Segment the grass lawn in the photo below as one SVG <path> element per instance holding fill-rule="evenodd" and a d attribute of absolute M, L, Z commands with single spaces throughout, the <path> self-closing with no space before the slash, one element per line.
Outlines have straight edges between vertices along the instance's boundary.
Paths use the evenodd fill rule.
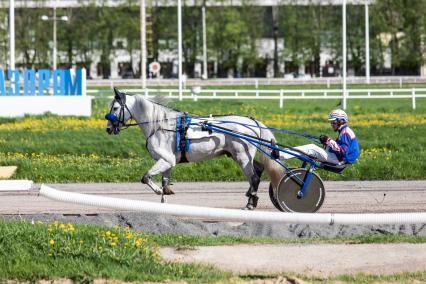
<path fill-rule="evenodd" d="M 158 246 L 151 237 L 132 231 L 127 228 L 105 228 L 90 226 L 75 226 L 71 224 L 52 223 L 48 224 L 21 222 L 0 222 L 0 282 L 13 279 L 34 281 L 42 279 L 55 279 L 64 278 L 71 279 L 79 283 L 89 283 L 96 279 L 116 279 L 126 281 L 152 281 L 179 280 L 191 282 L 216 282 L 230 278 L 230 274 L 216 270 L 211 267 L 192 264 L 181 264 L 163 261 L 159 255 Z"/>
<path fill-rule="evenodd" d="M 0 165 L 18 165 L 18 170 L 13 178 L 22 179 L 30 179 L 36 182 L 114 182 L 124 181 L 138 182 L 143 174 L 154 162 L 145 149 L 145 139 L 136 127 L 123 131 L 119 136 L 110 136 L 105 131 L 106 122 L 103 118 L 108 110 L 108 99 L 95 99 L 93 103 L 93 114 L 91 118 L 60 117 L 49 115 L 11 119 L 0 118 Z M 426 179 L 426 99 L 417 99 L 417 110 L 411 110 L 411 99 L 396 99 L 390 100 L 378 99 L 376 100 L 350 100 L 347 107 L 351 126 L 360 141 L 361 155 L 358 162 L 346 169 L 343 176 L 332 174 L 328 172 L 320 172 L 321 177 L 327 180 L 361 180 Z M 171 101 L 170 105 L 195 115 L 224 114 L 232 113 L 254 117 L 269 126 L 299 132 L 305 132 L 316 135 L 323 134 L 336 137 L 327 122 L 328 111 L 341 106 L 339 100 L 321 101 L 320 100 L 286 101 L 283 109 L 278 108 L 278 101 L 255 101 L 203 100 L 198 102 L 188 101 Z M 239 181 L 245 178 L 234 160 L 223 157 L 208 161 L 179 165 L 173 170 L 172 177 L 173 181 Z M 313 142 L 307 139 L 290 135 L 276 134 L 280 143 L 294 146 Z"/>
<path fill-rule="evenodd" d="M 347 243 L 351 244 L 372 243 L 426 243 L 426 237 L 373 234 L 355 237 L 286 239 L 230 237 L 225 236 L 215 237 L 205 237 L 185 236 L 173 234 L 156 234 L 133 230 L 128 228 L 115 227 L 111 228 L 88 225 L 82 225 L 64 224 L 56 222 L 49 223 L 16 221 L 0 221 L 0 282 L 10 280 L 30 281 L 34 282 L 41 279 L 71 279 L 79 283 L 89 283 L 96 279 L 103 279 L 127 281 L 186 281 L 190 283 L 227 283 L 237 279 L 244 280 L 259 279 L 270 277 L 263 275 L 236 275 L 218 270 L 210 266 L 169 262 L 161 259 L 159 253 L 159 246 L 170 246 L 183 249 L 190 249 L 195 246 L 245 244 L 300 243 Z M 368 283 L 382 281 L 426 281 L 426 273 L 418 273 L 404 273 L 392 275 L 373 275 L 369 274 L 343 275 L 332 278 L 312 278 L 301 275 L 296 276 L 309 281 L 317 281 L 325 283 L 332 281 L 340 281 L 350 283 Z"/>

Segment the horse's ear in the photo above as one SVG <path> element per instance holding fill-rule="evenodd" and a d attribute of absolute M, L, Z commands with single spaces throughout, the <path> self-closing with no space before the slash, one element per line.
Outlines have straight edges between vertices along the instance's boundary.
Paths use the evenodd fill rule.
<path fill-rule="evenodd" d="M 125 93 L 121 93 L 116 87 L 113 88 L 115 95 L 115 99 L 121 101 L 124 105 L 126 102 L 126 95 Z"/>
<path fill-rule="evenodd" d="M 115 87 L 113 89 L 115 94 L 115 98 L 116 100 L 120 100 L 121 99 L 120 95 L 121 95 L 120 91 Z"/>

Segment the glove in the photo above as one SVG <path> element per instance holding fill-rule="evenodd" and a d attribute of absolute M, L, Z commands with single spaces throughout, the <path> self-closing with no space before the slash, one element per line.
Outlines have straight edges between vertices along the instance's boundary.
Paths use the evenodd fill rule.
<path fill-rule="evenodd" d="M 324 135 L 320 135 L 319 140 L 322 144 L 326 145 L 328 141 L 330 138 L 328 136 Z"/>

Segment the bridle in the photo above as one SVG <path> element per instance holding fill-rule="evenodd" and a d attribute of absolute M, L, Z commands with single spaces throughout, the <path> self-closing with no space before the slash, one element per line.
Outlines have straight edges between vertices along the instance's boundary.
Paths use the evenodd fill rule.
<path fill-rule="evenodd" d="M 126 129 L 132 126 L 137 126 L 154 123 L 163 121 L 167 121 L 171 119 L 176 119 L 177 117 L 161 119 L 162 120 L 148 121 L 138 122 L 124 101 L 123 101 L 121 96 L 116 95 L 113 101 L 109 113 L 105 114 L 105 119 L 111 122 L 112 126 L 112 132 L 117 135 L 121 129 Z M 114 106 L 116 101 L 120 106 L 120 111 L 118 117 L 113 111 Z M 125 111 L 126 109 L 130 116 L 128 120 L 134 120 L 136 123 L 125 123 Z M 176 132 L 176 130 L 164 129 L 162 130 Z M 164 106 L 156 102 L 151 102 L 162 106 Z M 181 111 L 174 109 L 173 110 L 181 112 Z"/>
<path fill-rule="evenodd" d="M 135 124 L 126 124 L 125 119 L 125 110 L 127 110 L 130 116 L 129 120 L 135 120 L 135 119 L 132 113 L 120 96 L 115 96 L 110 109 L 110 112 L 105 115 L 105 119 L 106 119 L 111 122 L 114 134 L 118 134 L 122 127 L 123 129 L 127 128 L 134 125 Z M 114 106 L 116 101 L 120 106 L 120 111 L 118 117 L 113 111 Z M 136 125 L 138 124 L 137 122 Z"/>

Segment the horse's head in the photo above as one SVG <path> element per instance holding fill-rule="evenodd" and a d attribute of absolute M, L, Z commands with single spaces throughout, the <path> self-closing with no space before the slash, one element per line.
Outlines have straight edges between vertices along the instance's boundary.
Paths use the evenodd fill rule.
<path fill-rule="evenodd" d="M 113 134 L 118 135 L 122 127 L 126 126 L 126 122 L 132 117 L 131 113 L 126 104 L 126 93 L 121 93 L 118 89 L 114 88 L 115 95 L 110 105 L 110 112 L 106 114 L 105 119 L 109 120 L 107 124 L 106 130 L 108 134 Z"/>

